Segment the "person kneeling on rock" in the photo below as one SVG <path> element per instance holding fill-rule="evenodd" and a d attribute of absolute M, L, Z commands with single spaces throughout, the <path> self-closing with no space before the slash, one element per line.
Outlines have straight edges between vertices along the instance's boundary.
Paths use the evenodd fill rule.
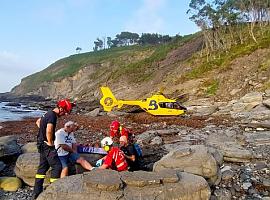
<path fill-rule="evenodd" d="M 139 156 L 137 155 L 136 150 L 134 146 L 134 145 L 129 143 L 127 137 L 125 136 L 121 136 L 119 141 L 120 143 L 120 148 L 124 153 L 126 159 L 129 167 L 128 168 L 129 171 L 135 171 L 140 170 Z"/>
<path fill-rule="evenodd" d="M 108 154 L 100 161 L 103 161 L 102 165 L 98 168 L 101 169 L 106 169 L 108 168 L 119 171 L 124 171 L 128 170 L 128 165 L 123 152 L 117 147 L 113 146 L 113 142 L 112 138 L 108 137 L 105 137 L 103 140 L 102 138 L 101 145 Z"/>
<path fill-rule="evenodd" d="M 69 122 L 65 123 L 64 128 L 59 129 L 56 133 L 55 146 L 60 161 L 62 165 L 62 170 L 60 178 L 61 177 L 62 178 L 68 175 L 68 162 L 71 161 L 72 163 L 76 163 L 80 164 L 83 168 L 87 170 L 91 170 L 94 169 L 89 162 L 79 155 L 76 151 L 76 147 L 77 147 L 75 138 L 73 132 L 78 128 L 77 124 L 72 121 L 67 121 Z"/>

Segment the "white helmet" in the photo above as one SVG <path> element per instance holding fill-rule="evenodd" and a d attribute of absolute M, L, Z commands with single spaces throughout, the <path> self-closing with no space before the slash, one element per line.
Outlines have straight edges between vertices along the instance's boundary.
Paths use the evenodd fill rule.
<path fill-rule="evenodd" d="M 113 140 L 109 137 L 106 137 L 101 140 L 101 145 L 102 147 L 107 146 L 109 146 L 113 144 Z"/>

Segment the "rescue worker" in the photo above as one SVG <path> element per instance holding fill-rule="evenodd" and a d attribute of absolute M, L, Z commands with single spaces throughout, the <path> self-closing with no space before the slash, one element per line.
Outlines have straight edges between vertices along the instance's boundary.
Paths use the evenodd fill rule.
<path fill-rule="evenodd" d="M 113 146 L 113 142 L 112 138 L 108 137 L 106 137 L 101 141 L 101 145 L 108 154 L 103 158 L 103 164 L 99 167 L 97 168 L 102 169 L 106 169 L 108 168 L 119 171 L 124 171 L 128 170 L 128 165 L 123 152 L 117 147 Z"/>
<path fill-rule="evenodd" d="M 121 136 L 119 140 L 120 144 L 120 149 L 124 152 L 126 160 L 127 160 L 128 166 L 128 170 L 131 171 L 135 171 L 140 170 L 140 168 L 138 156 L 136 152 L 136 150 L 133 144 L 129 143 L 126 137 L 127 136 Z"/>
<path fill-rule="evenodd" d="M 85 169 L 90 171 L 94 169 L 91 164 L 77 153 L 77 146 L 75 137 L 73 132 L 77 130 L 78 125 L 72 121 L 69 121 L 65 123 L 64 128 L 59 129 L 55 134 L 56 136 L 55 142 L 54 142 L 56 150 L 62 166 L 61 178 L 62 178 L 68 175 L 68 164 L 70 160 L 72 164 L 78 163 L 79 164 Z"/>
<path fill-rule="evenodd" d="M 45 175 L 49 168 L 51 167 L 51 175 L 50 182 L 53 182 L 59 178 L 61 173 L 62 168 L 61 163 L 58 157 L 57 152 L 54 145 L 55 135 L 55 131 L 57 120 L 57 118 L 70 113 L 74 104 L 65 99 L 58 101 L 57 106 L 52 110 L 50 110 L 46 113 L 40 118 L 36 122 L 37 127 L 38 125 L 39 130 L 37 138 L 37 147 L 40 154 L 40 160 L 36 176 L 35 177 L 34 196 L 35 200 L 43 190 L 43 186 Z"/>
<path fill-rule="evenodd" d="M 129 140 L 129 134 L 130 136 L 129 130 L 125 128 L 120 125 L 119 121 L 116 120 L 112 122 L 110 126 L 110 137 L 113 139 L 114 143 L 119 143 L 119 138 L 122 136 L 126 136 Z"/>

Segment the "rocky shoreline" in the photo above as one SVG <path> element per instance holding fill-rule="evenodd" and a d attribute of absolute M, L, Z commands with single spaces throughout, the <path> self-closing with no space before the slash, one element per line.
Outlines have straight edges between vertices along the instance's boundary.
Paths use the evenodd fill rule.
<path fill-rule="evenodd" d="M 270 121 L 269 109 L 263 105 L 268 105 L 269 96 L 256 93 L 252 93 L 235 102 L 224 105 L 203 100 L 195 102 L 189 102 L 189 110 L 194 112 L 182 117 L 159 117 L 151 116 L 146 113 L 136 113 L 128 114 L 124 112 L 113 112 L 108 114 L 100 111 L 99 107 L 88 113 L 87 109 L 62 119 L 58 122 L 58 129 L 68 120 L 73 120 L 80 123 L 80 130 L 75 134 L 79 143 L 92 145 L 99 142 L 99 140 L 107 134 L 109 125 L 112 120 L 118 119 L 136 135 L 137 140 L 143 148 L 146 164 L 149 171 L 157 171 L 161 170 L 159 164 L 163 168 L 176 168 L 186 172 L 204 177 L 208 184 L 211 192 L 210 200 L 249 199 L 257 199 L 270 200 Z M 13 135 L 17 135 L 19 146 L 35 141 L 37 129 L 34 124 L 36 119 L 26 119 L 22 121 L 0 123 L 0 136 Z M 1 199 L 31 199 L 30 193 L 33 188 L 25 185 L 16 192 L 0 192 Z M 0 176 L 14 176 L 14 170 L 15 160 L 9 163 L 6 163 L 7 167 L 0 173 Z M 51 190 L 58 185 L 53 185 L 48 188 L 47 192 L 52 195 Z M 78 181 L 78 175 L 76 175 L 74 180 L 70 177 L 70 181 Z M 59 190 L 59 195 L 65 195 L 64 191 Z M 92 177 L 91 173 L 82 176 Z M 172 166 L 167 163 L 174 163 Z M 16 160 L 17 156 L 13 159 Z"/>

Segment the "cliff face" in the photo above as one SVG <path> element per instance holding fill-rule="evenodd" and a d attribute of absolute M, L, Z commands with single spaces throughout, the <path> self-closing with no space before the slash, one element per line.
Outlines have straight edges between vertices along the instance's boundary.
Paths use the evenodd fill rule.
<path fill-rule="evenodd" d="M 99 59 L 90 60 L 91 54 L 77 55 L 58 61 L 40 73 L 32 75 L 23 79 L 19 85 L 12 89 L 11 93 L 18 96 L 29 95 L 38 95 L 47 98 L 57 99 L 62 98 L 69 98 L 81 100 L 89 100 L 100 99 L 100 94 L 99 87 L 103 85 L 109 86 L 117 98 L 128 99 L 136 99 L 145 97 L 162 89 L 164 93 L 169 94 L 175 97 L 183 93 L 188 94 L 191 99 L 209 96 L 222 101 L 227 101 L 236 98 L 238 98 L 251 91 L 262 91 L 270 88 L 270 48 L 256 49 L 251 53 L 237 57 L 232 60 L 225 66 L 219 67 L 215 66 L 211 69 L 194 78 L 185 78 L 189 74 L 200 67 L 202 63 L 202 59 L 198 54 L 203 46 L 202 37 L 196 37 L 167 50 L 163 58 L 160 52 L 164 53 L 164 48 L 160 50 L 153 48 L 137 48 L 122 49 L 115 52 L 106 51 L 96 55 Z M 81 67 L 77 70 L 72 70 L 79 64 Z M 67 70 L 74 72 L 67 75 Z"/>
<path fill-rule="evenodd" d="M 194 38 L 188 43 L 184 43 L 175 48 L 173 48 L 167 52 L 163 59 L 156 59 L 156 56 L 160 57 L 160 54 L 164 54 L 164 48 L 159 51 L 155 50 L 156 47 L 134 49 L 129 49 L 116 52 L 110 59 L 100 59 L 99 62 L 91 63 L 91 61 L 82 63 L 81 58 L 80 63 L 83 67 L 74 73 L 70 75 L 59 78 L 58 74 L 62 73 L 66 69 L 68 68 L 68 62 L 73 64 L 75 66 L 79 64 L 68 58 L 58 61 L 39 73 L 30 76 L 23 79 L 20 84 L 12 89 L 11 93 L 18 96 L 31 95 L 39 95 L 43 97 L 56 99 L 65 97 L 66 98 L 75 98 L 85 100 L 89 100 L 98 99 L 100 96 L 99 91 L 99 87 L 103 85 L 108 85 L 116 95 L 118 95 L 122 98 L 139 98 L 159 90 L 165 82 L 166 76 L 179 67 L 178 63 L 182 63 L 196 52 L 200 50 L 202 46 L 202 37 Z M 86 60 L 88 55 L 75 55 L 72 57 L 84 56 L 83 59 Z M 48 81 L 48 80 L 52 75 L 56 77 Z"/>
<path fill-rule="evenodd" d="M 23 80 L 19 85 L 14 88 L 13 88 L 11 92 L 17 95 L 38 95 L 43 96 L 47 98 L 51 98 L 55 99 L 64 97 L 71 98 L 75 97 L 81 94 L 85 91 L 90 88 L 93 84 L 89 78 L 89 76 L 90 76 L 94 73 L 97 66 L 95 65 L 91 65 L 85 67 L 77 72 L 74 76 L 70 77 L 63 78 L 62 80 L 58 81 L 45 82 L 40 85 L 38 89 L 25 93 L 25 89 L 26 81 Z"/>

